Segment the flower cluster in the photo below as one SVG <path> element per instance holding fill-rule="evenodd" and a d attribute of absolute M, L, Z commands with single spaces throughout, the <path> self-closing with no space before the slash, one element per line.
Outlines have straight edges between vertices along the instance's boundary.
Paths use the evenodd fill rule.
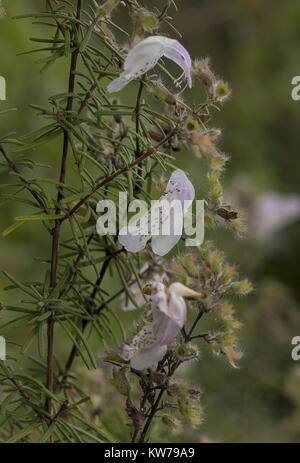
<path fill-rule="evenodd" d="M 132 373 L 140 378 L 140 383 L 144 396 L 141 403 L 149 402 L 151 413 L 155 414 L 153 389 L 159 389 L 175 399 L 178 414 L 166 413 L 162 416 L 162 423 L 175 430 L 183 419 L 196 426 L 203 421 L 203 409 L 196 400 L 200 392 L 169 380 L 180 364 L 199 357 L 198 347 L 192 341 L 201 338 L 210 345 L 214 353 L 224 355 L 234 368 L 242 355 L 237 345 L 236 333 L 241 324 L 236 319 L 230 298 L 234 295 L 244 295 L 253 290 L 248 280 L 239 280 L 236 269 L 227 264 L 223 253 L 214 249 L 210 242 L 206 242 L 202 247 L 166 262 L 158 261 L 156 266 L 163 269 L 167 285 L 158 278 L 147 285 L 144 290 L 150 295 L 149 303 L 145 302 L 145 294 L 141 305 L 145 308 L 149 306 L 131 342 L 123 343 L 118 354 L 110 355 L 107 360 L 119 364 L 120 370 L 114 370 L 113 383 L 119 392 L 127 396 L 127 414 L 132 419 L 135 429 L 133 441 L 148 419 L 142 406 L 139 410 L 133 405 L 131 387 L 127 375 Z M 155 35 L 138 41 L 125 57 L 123 72 L 108 85 L 107 92 L 116 92 L 122 89 L 130 82 L 137 78 L 164 107 L 165 118 L 153 117 L 154 127 L 149 128 L 148 135 L 156 142 L 161 143 L 172 132 L 172 125 L 177 124 L 176 134 L 168 148 L 177 151 L 183 146 L 189 145 L 197 158 L 206 160 L 208 167 L 208 189 L 206 205 L 205 224 L 210 227 L 220 223 L 226 224 L 239 235 L 244 231 L 243 219 L 229 206 L 224 204 L 221 176 L 228 157 L 216 146 L 221 130 L 205 127 L 210 118 L 209 108 L 224 102 L 231 92 L 228 85 L 213 73 L 208 59 L 192 61 L 188 52 L 177 40 Z M 150 239 L 153 253 L 164 257 L 179 241 L 182 234 L 171 233 L 165 236 L 156 231 L 169 217 L 163 206 L 164 202 L 170 203 L 174 199 L 188 203 L 184 210 L 186 212 L 195 195 L 194 187 L 183 171 L 177 168 L 172 174 L 163 195 L 151 209 L 129 223 L 128 227 L 120 229 L 118 241 L 130 253 L 145 253 Z M 164 57 L 173 60 L 182 70 L 182 75 L 173 82 L 177 88 L 184 79 L 189 87 L 200 81 L 206 90 L 207 98 L 204 103 L 189 108 L 179 94 L 174 93 L 160 80 L 145 75 Z M 136 20 L 137 35 L 147 32 L 145 24 L 149 20 L 149 30 L 157 30 L 157 24 L 141 10 Z M 198 334 L 194 333 L 201 318 L 207 314 L 213 314 L 212 320 L 219 320 L 212 330 Z M 196 320 L 187 329 L 187 307 L 191 307 Z M 150 224 L 150 219 L 160 208 L 156 224 Z M 142 287 L 135 285 L 135 300 Z"/>
<path fill-rule="evenodd" d="M 133 339 L 131 345 L 123 344 L 122 348 L 121 357 L 130 361 L 132 368 L 140 370 L 153 366 L 163 358 L 167 351 L 167 347 L 176 337 L 185 324 L 187 315 L 187 311 L 184 297 L 202 298 L 202 294 L 190 289 L 178 282 L 172 284 L 167 288 L 161 283 L 152 283 L 151 288 L 151 312 L 150 319 Z"/>

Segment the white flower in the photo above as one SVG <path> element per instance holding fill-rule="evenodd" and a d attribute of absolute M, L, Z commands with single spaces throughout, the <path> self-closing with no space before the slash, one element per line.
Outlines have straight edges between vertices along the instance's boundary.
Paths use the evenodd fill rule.
<path fill-rule="evenodd" d="M 134 338 L 131 344 L 123 344 L 121 347 L 121 355 L 125 360 L 129 360 L 133 369 L 140 370 L 150 367 L 161 360 L 167 351 L 167 345 L 173 341 L 183 327 L 186 321 L 187 311 L 184 297 L 193 297 L 198 298 L 203 297 L 202 294 L 188 288 L 182 284 L 177 282 L 171 284 L 168 288 L 160 282 L 154 282 L 151 288 L 151 301 L 152 321 L 146 324 Z"/>
<path fill-rule="evenodd" d="M 186 49 L 176 40 L 161 36 L 151 36 L 141 41 L 131 49 L 126 58 L 124 64 L 124 70 L 122 74 L 108 85 L 107 91 L 111 93 L 118 91 L 125 87 L 128 83 L 144 74 L 155 66 L 159 59 L 164 56 L 172 60 L 182 68 L 183 74 L 174 82 L 177 86 L 184 75 L 189 87 L 192 87 L 191 72 L 192 64 L 190 56 Z"/>
<path fill-rule="evenodd" d="M 195 191 L 193 186 L 183 171 L 179 169 L 172 173 L 170 178 L 164 195 L 152 206 L 150 210 L 140 217 L 132 219 L 129 223 L 128 227 L 121 227 L 118 239 L 128 252 L 138 252 L 145 248 L 148 241 L 152 236 L 152 249 L 155 254 L 163 256 L 169 252 L 177 243 L 180 239 L 182 234 L 183 218 L 193 201 L 195 196 Z"/>
<path fill-rule="evenodd" d="M 134 283 L 130 288 L 132 294 L 136 304 L 131 301 L 126 294 L 122 293 L 120 300 L 121 302 L 121 306 L 122 310 L 126 312 L 131 311 L 138 309 L 142 309 L 148 304 L 148 300 L 145 295 L 142 291 L 140 286 L 138 283 Z M 151 283 L 161 281 L 168 282 L 169 278 L 166 272 L 158 274 L 154 274 L 151 279 Z M 150 267 L 146 264 L 140 271 L 140 274 L 142 274 L 144 270 Z"/>

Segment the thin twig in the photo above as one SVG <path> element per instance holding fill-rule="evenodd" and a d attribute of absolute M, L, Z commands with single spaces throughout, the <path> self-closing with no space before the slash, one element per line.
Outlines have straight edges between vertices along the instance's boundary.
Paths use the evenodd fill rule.
<path fill-rule="evenodd" d="M 33 197 L 37 202 L 43 211 L 48 215 L 48 211 L 46 206 L 44 202 L 39 196 L 34 189 L 31 188 L 30 183 L 25 179 L 21 177 L 20 178 L 20 179 L 24 184 Z M 6 161 L 9 168 L 16 173 L 20 175 L 20 172 L 15 162 L 9 158 L 9 157 L 3 145 L 1 143 L 0 146 L 0 150 L 3 156 Z M 44 225 L 49 232 L 51 231 L 50 229 L 44 221 L 43 223 Z"/>
<path fill-rule="evenodd" d="M 159 408 L 161 400 L 165 391 L 165 388 L 162 388 L 158 394 L 156 399 L 153 405 L 151 406 L 149 415 L 143 428 L 140 435 L 138 442 L 141 443 L 145 442 L 146 436 L 152 421 L 156 414 Z M 198 313 L 188 333 L 189 334 L 185 334 L 185 342 L 187 343 L 194 339 L 193 332 L 196 328 L 200 320 L 205 312 L 204 306 Z M 168 377 L 172 377 L 175 372 L 182 362 L 182 361 L 176 359 L 169 368 Z M 162 372 L 166 368 L 166 364 L 167 354 L 162 361 L 158 364 L 157 371 Z M 205 339 L 204 334 L 208 334 L 204 332 L 202 337 Z M 135 439 L 137 432 L 134 436 Z"/>
<path fill-rule="evenodd" d="M 140 144 L 140 119 L 141 99 L 144 86 L 144 82 L 141 78 L 140 82 L 136 100 L 135 111 L 135 121 L 136 139 L 135 158 L 138 159 L 142 154 Z M 138 178 L 135 183 L 135 185 L 134 192 L 136 196 L 138 194 L 141 187 L 142 183 L 140 178 Z M 141 176 L 142 172 L 142 169 L 140 165 L 137 167 L 139 176 Z"/>
<path fill-rule="evenodd" d="M 54 344 L 54 315 L 52 312 L 51 315 L 48 319 L 47 324 L 47 371 L 46 388 L 53 392 L 53 366 Z M 57 219 L 53 230 L 52 249 L 51 263 L 50 280 L 50 285 L 52 288 L 56 286 L 60 237 L 61 222 Z M 64 130 L 63 145 L 59 182 L 62 184 L 65 183 L 67 159 L 69 143 L 69 134 L 67 130 Z M 75 85 L 75 74 L 79 51 L 78 47 L 72 51 L 69 75 L 68 92 L 70 95 L 74 93 Z M 63 197 L 63 188 L 58 189 L 56 214 L 60 214 L 60 204 Z M 69 95 L 66 106 L 66 110 L 67 117 L 73 106 L 73 97 Z M 77 0 L 76 18 L 80 21 L 82 5 L 82 0 Z M 46 398 L 45 410 L 51 414 L 52 407 L 50 398 Z M 77 22 L 75 28 L 76 34 L 78 35 L 80 27 L 79 21 Z"/>
<path fill-rule="evenodd" d="M 77 348 L 75 344 L 72 347 L 69 355 L 64 369 L 58 386 L 60 387 L 63 382 L 67 377 L 75 359 L 77 352 Z M 112 302 L 119 297 L 126 291 L 123 287 L 108 299 L 102 302 L 100 305 L 93 313 L 94 316 L 98 316 L 100 312 L 108 306 Z M 150 267 L 149 267 L 138 275 L 140 279 L 144 277 L 150 271 Z M 127 283 L 129 288 L 136 282 L 136 278 Z M 103 275 L 104 275 L 107 270 L 108 266 L 103 270 Z M 83 332 L 86 327 L 87 323 L 84 323 L 83 328 Z M 100 280 L 100 285 L 103 277 Z"/>
<path fill-rule="evenodd" d="M 112 174 L 104 179 L 100 180 L 85 197 L 84 197 L 68 212 L 57 221 L 61 223 L 72 216 L 82 205 L 101 188 L 109 183 L 117 177 L 122 174 L 126 172 L 157 152 L 158 149 L 163 145 L 171 138 L 174 136 L 177 130 L 176 126 L 163 140 L 153 147 L 149 149 L 141 156 L 122 168 L 116 171 Z"/>

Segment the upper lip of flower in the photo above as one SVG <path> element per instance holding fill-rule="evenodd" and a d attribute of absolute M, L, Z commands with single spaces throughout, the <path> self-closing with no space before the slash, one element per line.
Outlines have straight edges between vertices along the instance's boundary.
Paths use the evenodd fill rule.
<path fill-rule="evenodd" d="M 125 60 L 123 73 L 109 84 L 107 88 L 108 92 L 112 93 L 121 90 L 129 82 L 145 73 L 155 66 L 159 59 L 164 56 L 174 61 L 179 66 L 183 69 L 183 73 L 179 78 L 174 81 L 176 85 L 179 85 L 183 75 L 187 81 L 189 87 L 192 86 L 191 72 L 192 66 L 192 62 L 188 52 L 177 40 L 162 36 L 151 36 L 141 41 L 130 50 Z"/>
<path fill-rule="evenodd" d="M 168 287 L 159 282 L 154 282 L 151 286 L 151 299 L 152 317 L 153 321 L 145 325 L 135 337 L 130 345 L 126 344 L 122 345 L 121 355 L 127 360 L 131 360 L 132 367 L 136 369 L 143 369 L 148 367 L 159 361 L 163 356 L 166 351 L 166 346 L 175 339 L 180 330 L 184 326 L 186 319 L 186 305 L 183 297 L 189 297 L 202 298 L 203 294 L 195 291 L 178 282 L 173 283 Z"/>

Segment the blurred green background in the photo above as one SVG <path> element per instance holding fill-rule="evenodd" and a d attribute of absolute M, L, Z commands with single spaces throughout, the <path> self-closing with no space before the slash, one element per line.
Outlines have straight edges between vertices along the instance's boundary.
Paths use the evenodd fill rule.
<path fill-rule="evenodd" d="M 224 178 L 229 203 L 241 208 L 249 219 L 249 235 L 243 240 L 235 240 L 231 233 L 220 229 L 212 235 L 219 246 L 226 250 L 230 261 L 237 264 L 243 275 L 247 275 L 255 284 L 255 294 L 239 303 L 238 317 L 244 325 L 240 333 L 240 344 L 244 353 L 240 370 L 233 370 L 219 358 L 214 357 L 201 345 L 202 355 L 200 361 L 180 374 L 202 385 L 206 420 L 200 431 L 189 431 L 172 439 L 176 441 L 265 442 L 300 442 L 300 363 L 291 359 L 291 338 L 300 334 L 299 236 L 300 228 L 298 205 L 300 192 L 299 179 L 300 162 L 299 153 L 300 102 L 292 101 L 291 94 L 293 76 L 300 74 L 300 4 L 298 0 L 279 1 L 265 0 L 183 0 L 177 2 L 179 11 L 174 13 L 174 23 L 183 36 L 182 41 L 193 57 L 210 57 L 214 71 L 231 85 L 232 95 L 219 114 L 214 115 L 213 126 L 221 128 L 223 133 L 219 145 L 231 158 Z M 67 64 L 63 59 L 45 74 L 40 74 L 36 54 L 15 56 L 33 47 L 28 38 L 40 35 L 41 28 L 32 25 L 30 20 L 10 20 L 11 16 L 40 9 L 41 0 L 5 0 L 1 3 L 6 9 L 6 17 L 0 21 L 0 37 L 1 49 L 0 74 L 7 79 L 7 102 L 0 102 L 0 108 L 17 107 L 18 111 L 1 118 L 0 134 L 15 131 L 20 135 L 36 128 L 42 123 L 28 107 L 30 103 L 45 104 L 49 95 L 65 91 Z M 33 280 L 44 268 L 33 261 L 33 256 L 49 256 L 49 242 L 42 228 L 34 224 L 23 227 L 6 238 L 0 237 L 0 268 L 8 271 L 17 278 Z M 201 162 L 190 154 L 182 151 L 176 154 L 178 165 L 189 171 L 200 196 L 204 175 Z M 48 177 L 56 175 L 56 164 L 59 154 L 58 145 L 50 144 L 31 154 L 34 159 L 52 165 L 43 173 Z M 24 205 L 7 203 L 1 207 L 0 230 L 4 229 L 13 222 L 13 217 L 24 214 Z M 17 295 L 1 291 L 8 282 L 1 276 L 0 302 L 12 301 Z M 9 342 L 16 342 L 16 332 L 8 329 L 4 333 Z M 186 92 L 188 101 L 197 101 L 197 91 Z M 5 175 L 1 175 L 1 185 L 12 180 Z M 132 97 L 131 88 L 121 96 L 125 99 Z M 265 193 L 273 193 L 270 203 L 266 202 Z M 295 212 L 289 215 L 290 201 L 293 201 Z M 260 226 L 267 232 L 260 235 L 257 230 Z M 264 200 L 263 213 L 257 214 Z M 272 225 L 273 214 L 278 220 Z M 145 5 L 160 4 L 148 1 Z"/>

